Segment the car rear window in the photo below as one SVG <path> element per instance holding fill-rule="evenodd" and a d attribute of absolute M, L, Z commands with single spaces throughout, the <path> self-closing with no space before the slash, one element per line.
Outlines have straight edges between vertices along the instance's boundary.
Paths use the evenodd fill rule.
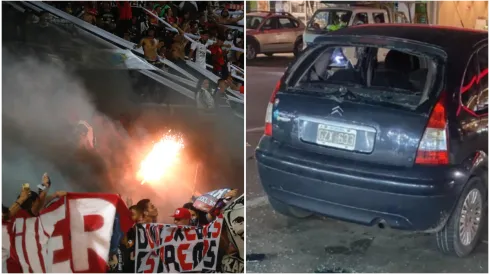
<path fill-rule="evenodd" d="M 288 83 L 291 88 L 310 90 L 326 90 L 340 86 L 350 87 L 351 91 L 376 101 L 388 101 L 395 104 L 400 104 L 414 109 L 428 99 L 433 89 L 440 68 L 435 60 L 426 55 L 394 49 L 375 47 L 330 46 L 319 52 L 310 51 L 311 56 L 303 59 L 300 69 L 293 73 L 292 82 Z"/>
<path fill-rule="evenodd" d="M 308 28 L 314 30 L 323 30 L 328 31 L 338 29 L 335 27 L 343 27 L 347 26 L 349 22 L 352 15 L 352 11 L 346 10 L 318 10 L 314 15 L 308 25 Z"/>

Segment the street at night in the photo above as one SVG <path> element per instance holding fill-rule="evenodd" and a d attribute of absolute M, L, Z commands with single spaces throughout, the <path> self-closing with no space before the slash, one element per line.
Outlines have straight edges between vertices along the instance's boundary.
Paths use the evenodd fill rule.
<path fill-rule="evenodd" d="M 247 62 L 247 148 L 246 152 L 247 210 L 247 272 L 297 272 L 342 273 L 436 272 L 457 272 L 486 273 L 488 269 L 488 247 L 486 241 L 482 242 L 470 256 L 460 259 L 443 255 L 437 249 L 433 235 L 394 230 L 388 228 L 368 227 L 321 217 L 302 219 L 290 218 L 276 212 L 271 207 L 259 181 L 254 152 L 263 132 L 264 117 L 268 101 L 276 83 L 289 63 L 294 59 L 292 54 L 280 54 L 270 58 L 259 54 L 256 60 Z"/>

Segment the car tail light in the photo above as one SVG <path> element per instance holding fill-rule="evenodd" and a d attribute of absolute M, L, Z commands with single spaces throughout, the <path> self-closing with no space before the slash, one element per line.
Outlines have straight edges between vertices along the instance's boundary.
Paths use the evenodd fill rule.
<path fill-rule="evenodd" d="M 276 95 L 280 88 L 281 83 L 282 79 L 280 79 L 276 84 L 268 104 L 266 112 L 265 122 L 265 126 L 264 135 L 268 136 L 272 136 L 272 124 L 273 108 Z"/>
<path fill-rule="evenodd" d="M 447 129 L 446 112 L 444 104 L 444 96 L 443 94 L 436 104 L 429 118 L 429 121 L 419 145 L 417 152 L 415 163 L 417 164 L 430 165 L 441 165 L 449 163 L 449 159 L 447 139 Z"/>

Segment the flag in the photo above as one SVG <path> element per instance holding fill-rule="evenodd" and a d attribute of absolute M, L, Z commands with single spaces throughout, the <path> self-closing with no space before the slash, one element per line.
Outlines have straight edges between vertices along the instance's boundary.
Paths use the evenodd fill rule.
<path fill-rule="evenodd" d="M 41 211 L 40 215 L 36 217 L 29 216 L 26 211 L 21 211 L 16 217 L 12 217 L 12 224 L 10 230 L 3 230 L 4 234 L 8 234 L 10 241 L 10 264 L 6 266 L 8 271 L 20 270 L 25 273 L 106 273 L 111 240 L 113 232 L 115 218 L 118 214 L 119 228 L 126 233 L 133 225 L 129 209 L 118 195 L 114 194 L 80 193 L 69 193 L 65 196 Z"/>

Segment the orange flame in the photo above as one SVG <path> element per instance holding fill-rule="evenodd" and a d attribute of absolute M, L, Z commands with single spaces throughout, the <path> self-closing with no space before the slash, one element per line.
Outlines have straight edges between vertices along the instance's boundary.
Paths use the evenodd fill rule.
<path fill-rule="evenodd" d="M 164 178 L 169 172 L 179 161 L 181 152 L 184 147 L 184 143 L 182 137 L 176 135 L 166 134 L 161 140 L 154 144 L 152 149 L 141 163 L 140 168 L 137 174 L 138 179 L 141 180 L 141 184 L 146 182 L 151 183 L 155 183 Z"/>

